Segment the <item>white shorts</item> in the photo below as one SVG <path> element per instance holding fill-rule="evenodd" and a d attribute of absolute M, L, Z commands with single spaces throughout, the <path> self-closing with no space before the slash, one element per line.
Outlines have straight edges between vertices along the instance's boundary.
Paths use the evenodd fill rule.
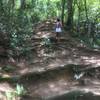
<path fill-rule="evenodd" d="M 56 28 L 56 32 L 62 32 L 61 28 Z"/>

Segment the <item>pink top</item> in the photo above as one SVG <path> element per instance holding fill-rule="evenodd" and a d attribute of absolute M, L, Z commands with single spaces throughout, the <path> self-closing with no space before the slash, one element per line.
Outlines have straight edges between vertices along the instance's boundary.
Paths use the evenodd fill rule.
<path fill-rule="evenodd" d="M 56 23 L 56 28 L 61 28 L 62 26 L 63 25 L 59 22 Z"/>

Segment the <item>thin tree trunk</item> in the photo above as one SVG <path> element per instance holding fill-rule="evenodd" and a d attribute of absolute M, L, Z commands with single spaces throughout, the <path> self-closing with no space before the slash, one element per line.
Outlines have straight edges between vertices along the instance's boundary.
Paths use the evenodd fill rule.
<path fill-rule="evenodd" d="M 66 26 L 66 28 L 70 30 L 71 28 L 72 30 L 73 24 L 73 0 L 67 0 L 67 3 L 68 15 Z"/>
<path fill-rule="evenodd" d="M 85 12 L 86 18 L 85 29 L 85 33 L 87 33 L 88 39 L 91 35 L 89 32 L 89 20 L 88 15 L 87 4 L 86 0 L 84 0 Z"/>
<path fill-rule="evenodd" d="M 76 0 L 76 2 L 78 9 L 78 19 L 77 28 L 77 32 L 80 32 L 80 20 L 81 15 L 80 11 L 81 13 L 80 2 L 78 4 L 78 1 Z"/>
<path fill-rule="evenodd" d="M 26 0 L 21 0 L 21 9 L 25 9 L 25 4 Z"/>
<path fill-rule="evenodd" d="M 85 11 L 86 15 L 87 22 L 89 22 L 88 15 L 87 7 L 87 3 L 86 0 L 84 0 Z"/>
<path fill-rule="evenodd" d="M 62 24 L 64 24 L 64 16 L 65 4 L 65 0 L 62 0 L 62 15 L 61 16 Z"/>

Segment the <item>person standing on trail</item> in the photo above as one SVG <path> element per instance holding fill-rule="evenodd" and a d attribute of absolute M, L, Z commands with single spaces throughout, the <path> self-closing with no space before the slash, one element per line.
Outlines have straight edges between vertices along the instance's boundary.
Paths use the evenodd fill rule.
<path fill-rule="evenodd" d="M 57 39 L 61 36 L 62 28 L 62 24 L 59 18 L 57 18 L 56 25 L 56 31 L 55 29 L 56 33 L 56 37 Z"/>

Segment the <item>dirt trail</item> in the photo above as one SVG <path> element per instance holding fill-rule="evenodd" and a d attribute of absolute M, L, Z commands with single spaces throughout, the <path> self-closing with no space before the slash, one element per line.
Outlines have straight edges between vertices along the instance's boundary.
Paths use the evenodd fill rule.
<path fill-rule="evenodd" d="M 15 79 L 20 83 L 24 85 L 28 92 L 27 95 L 21 100 L 42 100 L 40 99 L 47 100 L 52 100 L 54 99 L 49 99 L 57 96 L 69 93 L 68 92 L 77 90 L 87 92 L 91 92 L 96 95 L 100 95 L 100 88 L 99 90 L 100 84 L 100 67 L 99 69 L 100 63 L 100 51 L 91 50 L 91 49 L 85 46 L 78 41 L 71 37 L 69 32 L 63 31 L 62 36 L 59 42 L 58 43 L 56 39 L 55 41 L 55 35 L 54 28 L 55 22 L 51 20 L 50 21 L 42 22 L 44 24 L 37 24 L 37 25 L 33 33 L 34 33 L 32 37 L 31 36 L 30 47 L 32 48 L 30 57 L 26 57 L 25 59 L 21 59 L 18 61 L 7 62 L 3 65 L 3 61 L 0 66 L 10 65 L 12 70 L 11 72 L 0 72 L 1 78 L 8 78 L 8 80 Z M 51 42 L 50 46 L 46 45 L 43 45 L 43 38 L 48 36 L 51 40 Z M 85 74 L 78 80 L 75 79 L 75 74 L 80 74 L 83 73 Z M 11 84 L 12 83 L 6 83 L 7 86 Z M 1 93 L 2 93 L 2 88 L 0 89 Z M 1 82 L 1 87 L 3 86 Z M 3 92 L 5 91 L 7 90 L 3 90 Z M 12 88 L 8 90 L 10 90 L 13 88 L 11 87 Z M 83 99 L 78 99 L 81 100 Z M 95 99 L 98 100 L 100 99 Z"/>

